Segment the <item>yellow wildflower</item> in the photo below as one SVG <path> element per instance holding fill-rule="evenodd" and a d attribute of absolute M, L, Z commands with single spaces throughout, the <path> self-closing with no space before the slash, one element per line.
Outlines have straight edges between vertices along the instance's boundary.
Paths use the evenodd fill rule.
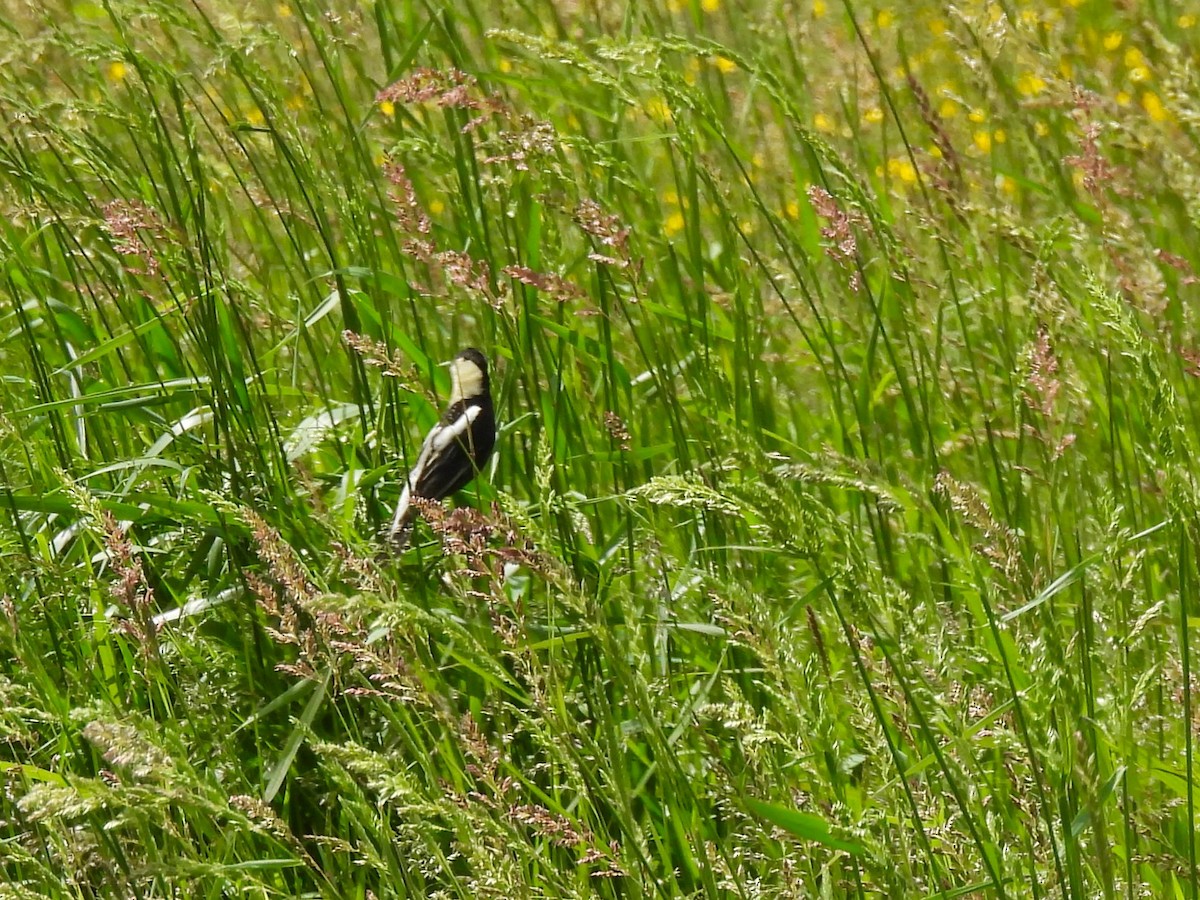
<path fill-rule="evenodd" d="M 1187 29 L 1193 27 L 1197 21 L 1197 16 L 1192 14 L 1182 14 L 1177 20 L 1177 24 L 1180 28 Z"/>
<path fill-rule="evenodd" d="M 888 160 L 887 167 L 887 171 L 890 177 L 897 179 L 907 184 L 914 184 L 917 180 L 917 173 L 911 162 L 906 159 L 894 158 Z"/>
<path fill-rule="evenodd" d="M 1036 96 L 1045 90 L 1046 86 L 1046 81 L 1033 72 L 1025 72 L 1018 77 L 1017 84 L 1018 92 L 1025 96 Z"/>
<path fill-rule="evenodd" d="M 1119 48 L 1123 40 L 1123 35 L 1119 32 L 1110 32 L 1103 37 L 1103 45 L 1106 50 L 1113 51 Z"/>
<path fill-rule="evenodd" d="M 1136 66 L 1129 71 L 1128 76 L 1133 83 L 1140 83 L 1149 80 L 1151 76 L 1150 70 L 1145 66 Z"/>
<path fill-rule="evenodd" d="M 895 20 L 894 12 L 890 8 L 886 8 L 879 11 L 876 17 L 876 24 L 881 29 L 885 29 L 891 26 Z"/>
<path fill-rule="evenodd" d="M 701 5 L 704 12 L 709 13 L 716 13 L 720 8 L 720 4 L 719 0 L 702 0 Z"/>
<path fill-rule="evenodd" d="M 1142 107 L 1152 120 L 1157 121 L 1164 121 L 1170 117 L 1169 111 L 1165 108 L 1157 94 L 1152 91 L 1147 91 L 1142 94 L 1141 99 Z"/>
<path fill-rule="evenodd" d="M 437 215 L 443 212 L 445 208 L 445 205 L 443 201 L 439 199 L 434 199 L 429 204 L 429 210 L 433 215 Z"/>
<path fill-rule="evenodd" d="M 865 111 L 863 115 L 864 121 L 871 124 L 876 124 L 882 121 L 884 117 L 882 109 L 878 107 L 872 107 Z"/>
<path fill-rule="evenodd" d="M 967 117 L 971 122 L 976 124 L 983 123 L 986 119 L 986 114 L 981 108 L 973 108 Z"/>
<path fill-rule="evenodd" d="M 797 218 L 800 210 L 799 205 L 795 200 L 789 200 L 786 205 L 785 210 L 787 217 L 793 219 Z"/>
<path fill-rule="evenodd" d="M 827 11 L 827 5 L 825 0 L 814 0 L 812 7 L 812 10 L 814 18 L 820 18 L 824 16 Z"/>
<path fill-rule="evenodd" d="M 957 103 L 950 99 L 945 99 L 940 103 L 938 112 L 941 118 L 946 119 L 954 118 L 959 113 L 959 108 Z"/>
<path fill-rule="evenodd" d="M 726 57 L 718 55 L 713 58 L 712 63 L 721 73 L 726 74 L 736 71 L 738 67 L 734 61 Z"/>
<path fill-rule="evenodd" d="M 395 111 L 395 106 L 393 101 L 389 100 L 384 100 L 379 103 L 380 111 L 389 118 L 394 117 Z"/>
<path fill-rule="evenodd" d="M 976 130 L 973 135 L 973 141 L 975 145 L 980 151 L 985 153 L 990 151 L 992 146 L 992 133 L 986 130 Z"/>
<path fill-rule="evenodd" d="M 1128 106 L 1132 100 L 1132 96 L 1129 92 L 1122 90 L 1115 95 L 1115 101 L 1120 106 Z"/>
<path fill-rule="evenodd" d="M 1140 50 L 1136 47 L 1129 47 L 1124 54 L 1124 62 L 1127 68 L 1133 68 L 1143 64 L 1144 58 Z"/>
<path fill-rule="evenodd" d="M 114 61 L 108 66 L 107 73 L 109 79 L 118 82 L 124 80 L 127 75 L 127 68 L 124 62 L 118 61 Z"/>
<path fill-rule="evenodd" d="M 681 212 L 677 211 L 669 215 L 664 225 L 664 230 L 669 236 L 679 233 L 685 226 L 685 219 Z"/>
<path fill-rule="evenodd" d="M 1037 121 L 1034 125 L 1035 134 L 1040 137 L 1046 137 L 1050 131 L 1049 127 L 1044 121 Z"/>
<path fill-rule="evenodd" d="M 995 143 L 1002 144 L 1006 142 L 1007 135 L 1005 129 L 999 128 L 993 132 L 993 139 Z"/>
<path fill-rule="evenodd" d="M 826 133 L 832 133 L 836 130 L 834 122 L 826 114 L 818 112 L 814 115 L 813 122 L 815 128 L 819 131 Z"/>

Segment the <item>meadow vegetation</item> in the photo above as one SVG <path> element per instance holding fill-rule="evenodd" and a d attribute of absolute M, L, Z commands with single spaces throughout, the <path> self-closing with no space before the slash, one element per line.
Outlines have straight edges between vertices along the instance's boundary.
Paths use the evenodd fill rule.
<path fill-rule="evenodd" d="M 1200 97 L 1197 17 L 1171 3 L 1064 2 L 864 3 L 829 0 L 616 2 L 5 0 L 0 18 L 0 899 L 44 897 L 794 897 L 1199 898 L 1195 748 L 1200 505 Z M 467 345 L 490 357 L 501 431 L 493 463 L 452 505 L 427 507 L 412 546 L 397 557 L 381 541 L 407 465 L 447 395 L 445 360 Z"/>

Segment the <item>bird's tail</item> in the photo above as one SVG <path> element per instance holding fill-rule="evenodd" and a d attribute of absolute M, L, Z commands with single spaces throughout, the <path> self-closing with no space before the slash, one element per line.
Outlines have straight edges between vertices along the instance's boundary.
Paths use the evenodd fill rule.
<path fill-rule="evenodd" d="M 394 523 L 388 534 L 388 542 L 394 552 L 403 551 L 408 544 L 413 530 L 415 510 L 410 510 L 401 518 Z"/>

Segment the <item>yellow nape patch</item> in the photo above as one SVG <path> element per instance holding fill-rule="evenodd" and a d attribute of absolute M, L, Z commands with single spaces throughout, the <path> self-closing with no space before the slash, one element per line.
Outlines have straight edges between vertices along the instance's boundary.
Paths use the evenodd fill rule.
<path fill-rule="evenodd" d="M 483 373 L 475 363 L 466 359 L 454 359 L 451 364 L 452 388 L 450 400 L 451 404 L 467 399 L 478 397 L 483 391 Z"/>

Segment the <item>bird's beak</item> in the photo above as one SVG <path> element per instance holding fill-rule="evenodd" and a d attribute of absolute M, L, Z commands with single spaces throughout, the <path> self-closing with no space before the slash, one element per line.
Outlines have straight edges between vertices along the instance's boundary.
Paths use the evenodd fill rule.
<path fill-rule="evenodd" d="M 449 360 L 436 364 L 440 367 L 447 367 L 453 366 L 454 360 Z"/>

